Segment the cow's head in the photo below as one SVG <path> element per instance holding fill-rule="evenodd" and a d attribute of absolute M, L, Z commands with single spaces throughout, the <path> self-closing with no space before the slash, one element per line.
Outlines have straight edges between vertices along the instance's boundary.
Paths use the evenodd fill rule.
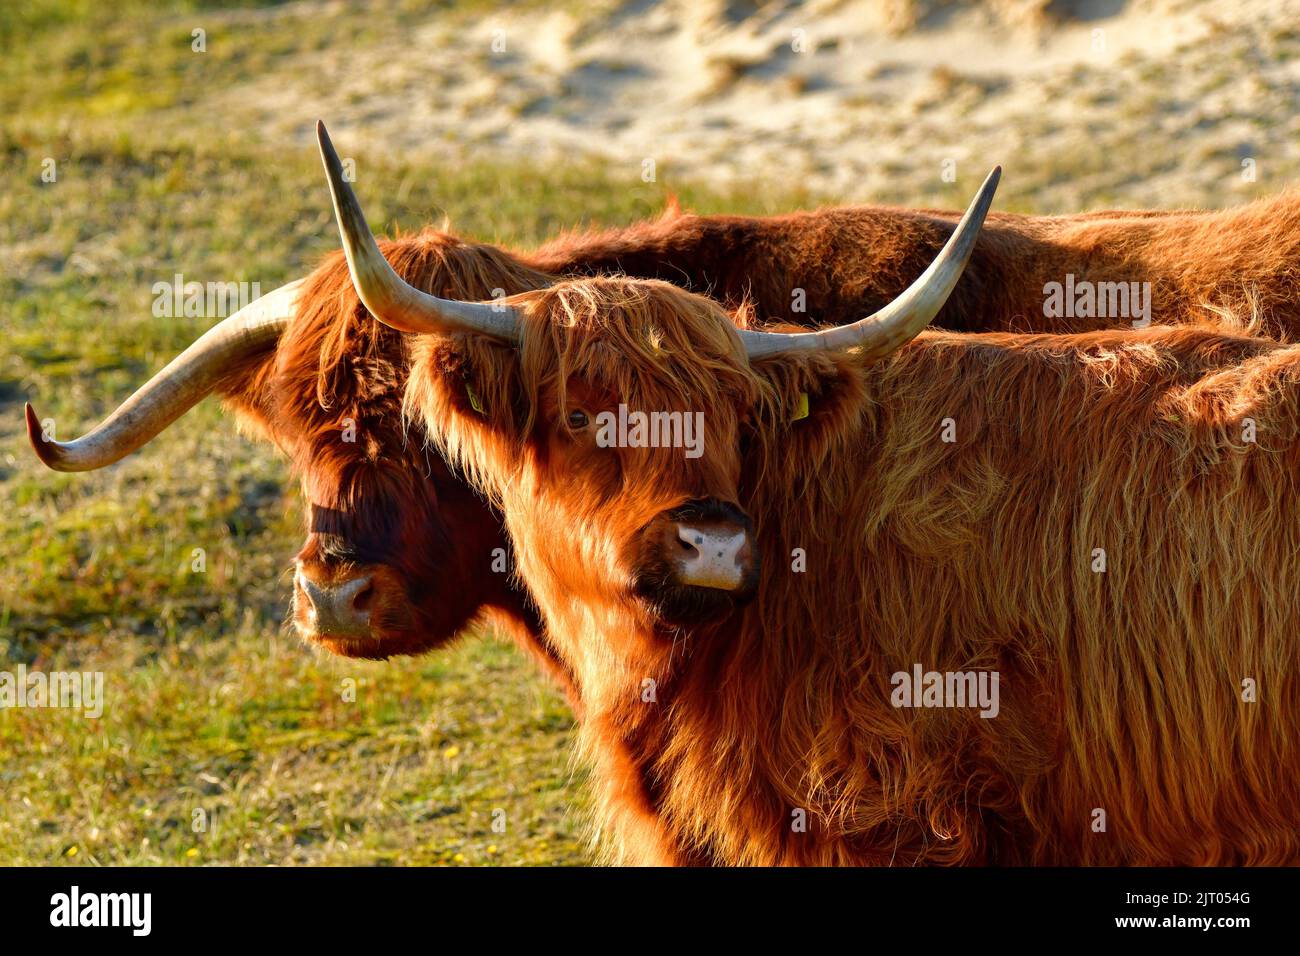
<path fill-rule="evenodd" d="M 490 336 L 426 336 L 414 348 L 422 375 L 408 387 L 409 408 L 419 417 L 439 423 L 436 439 L 448 458 L 471 475 L 505 513 L 526 581 L 549 580 L 572 597 L 639 614 L 647 624 L 681 626 L 721 618 L 752 595 L 760 574 L 751 521 L 739 505 L 740 441 L 752 410 L 768 399 L 761 380 L 748 373 L 744 353 L 730 318 L 709 300 L 658 281 L 596 279 L 563 284 L 506 304 L 528 329 L 515 347 Z M 547 575 L 532 574 L 529 563 L 547 560 Z"/>
<path fill-rule="evenodd" d="M 500 556 L 508 546 L 499 517 L 434 454 L 426 454 L 424 436 L 408 434 L 401 420 L 401 399 L 408 370 L 405 338 L 371 320 L 353 289 L 343 257 L 335 253 L 308 277 L 262 297 L 212 328 L 85 436 L 65 443 L 45 438 L 36 412 L 27 408 L 28 437 L 40 459 L 61 472 L 104 468 L 144 445 L 209 393 L 220 395 L 254 434 L 273 442 L 290 458 L 306 499 L 307 537 L 294 562 L 294 622 L 304 638 L 339 654 L 377 658 L 425 651 L 447 642 L 487 609 L 504 608 L 513 615 L 529 613 Z M 432 231 L 385 246 L 400 274 L 423 289 L 454 297 L 481 298 L 543 286 L 551 280 L 496 248 Z"/>
<path fill-rule="evenodd" d="M 355 196 L 327 150 L 326 165 L 344 247 L 357 292 L 371 314 L 400 332 L 433 333 L 418 344 L 406 405 L 446 455 L 501 506 L 525 576 L 544 606 L 567 601 L 629 615 L 651 629 L 701 623 L 724 615 L 752 594 L 759 576 L 752 524 L 739 505 L 743 439 L 750 421 L 771 419 L 771 360 L 855 350 L 870 358 L 887 356 L 921 331 L 937 313 L 960 276 L 992 199 L 999 171 L 990 175 L 954 234 L 930 268 L 891 305 L 858 322 L 813 333 L 753 332 L 710 300 L 661 282 L 615 278 L 566 282 L 490 304 L 434 297 L 401 281 L 375 245 Z"/>
<path fill-rule="evenodd" d="M 294 622 L 302 636 L 332 651 L 349 656 L 378 657 L 425 652 L 447 642 L 488 609 L 502 608 L 514 615 L 527 612 L 508 571 L 507 544 L 499 516 L 435 454 L 428 453 L 422 433 L 404 428 L 400 408 L 409 365 L 403 336 L 372 321 L 357 298 L 341 256 L 326 263 L 308 281 L 301 311 L 279 342 L 272 375 L 262 389 L 279 444 L 289 452 L 306 498 L 308 536 L 296 558 L 294 573 Z M 502 251 L 437 232 L 386 246 L 394 267 L 426 289 L 464 288 L 481 297 L 547 284 L 551 278 L 522 266 Z"/>

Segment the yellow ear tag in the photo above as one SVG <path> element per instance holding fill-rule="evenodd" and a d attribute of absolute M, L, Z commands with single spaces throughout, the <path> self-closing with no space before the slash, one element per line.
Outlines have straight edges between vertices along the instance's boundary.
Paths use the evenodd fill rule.
<path fill-rule="evenodd" d="M 467 397 L 471 406 L 474 411 L 480 414 L 485 414 L 483 407 L 479 398 L 468 382 L 465 382 L 465 388 Z"/>
<path fill-rule="evenodd" d="M 810 413 L 809 397 L 807 392 L 802 392 L 799 397 L 797 405 L 791 421 L 797 421 L 808 417 Z"/>

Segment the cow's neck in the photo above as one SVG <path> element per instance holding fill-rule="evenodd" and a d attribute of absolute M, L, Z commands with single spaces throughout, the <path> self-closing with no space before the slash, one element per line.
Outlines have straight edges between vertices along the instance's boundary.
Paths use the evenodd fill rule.
<path fill-rule="evenodd" d="M 786 653 L 775 646 L 786 639 L 765 632 L 759 607 L 720 626 L 672 637 L 642 630 L 643 621 L 608 613 L 597 621 L 590 607 L 557 601 L 546 613 L 556 635 L 583 635 L 577 642 L 560 639 L 561 654 L 575 669 L 584 709 L 579 731 L 580 750 L 592 768 L 596 822 L 602 846 L 612 861 L 644 865 L 736 864 L 751 865 L 914 862 L 921 838 L 892 819 L 873 841 L 864 837 L 855 845 L 825 823 L 833 790 L 822 785 L 820 795 L 810 799 L 804 774 L 822 728 L 798 719 L 788 727 L 791 701 L 764 688 L 797 688 L 808 675 L 806 656 Z M 868 755 L 849 747 L 839 765 L 833 753 L 819 770 L 879 777 Z M 829 673 L 819 705 L 842 715 L 849 709 Z M 769 748 L 780 739 L 799 742 L 792 752 Z"/>
<path fill-rule="evenodd" d="M 639 865 L 681 865 L 694 861 L 674 841 L 659 812 L 660 794 L 654 779 L 651 755 L 661 750 L 666 739 L 661 721 L 673 649 L 639 634 L 638 624 L 597 603 L 576 602 L 549 588 L 537 589 L 555 649 L 574 676 L 580 702 L 578 742 L 582 755 L 591 767 L 598 845 L 611 862 Z M 548 595 L 560 594 L 559 600 L 546 600 Z"/>
<path fill-rule="evenodd" d="M 592 767 L 597 826 L 612 859 L 632 864 L 815 865 L 904 865 L 943 857 L 927 847 L 927 823 L 885 782 L 898 779 L 905 746 L 876 745 L 863 734 L 863 725 L 882 729 L 881 739 L 906 740 L 905 718 L 889 709 L 886 695 L 865 693 L 827 660 L 820 663 L 791 646 L 809 636 L 796 630 L 779 634 L 763 624 L 762 610 L 757 607 L 726 627 L 689 636 L 635 663 L 618 655 L 590 655 L 580 667 L 586 713 L 580 724 L 580 747 Z M 954 862 L 978 861 L 987 849 L 959 839 L 948 851 Z M 852 806 L 836 806 L 839 795 L 853 792 Z M 874 669 L 859 659 L 854 680 Z M 619 643 L 628 635 L 625 622 L 616 630 Z M 771 593 L 772 600 L 790 600 L 792 595 Z"/>

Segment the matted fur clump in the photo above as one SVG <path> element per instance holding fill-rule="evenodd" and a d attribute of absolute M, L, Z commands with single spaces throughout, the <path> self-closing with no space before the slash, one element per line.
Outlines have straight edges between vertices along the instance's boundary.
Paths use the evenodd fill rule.
<path fill-rule="evenodd" d="M 605 402 L 599 410 L 625 404 L 632 410 L 704 412 L 710 436 L 727 436 L 698 463 L 683 460 L 680 451 L 642 456 L 639 480 L 653 483 L 656 470 L 666 469 L 665 481 L 680 485 L 684 469 L 734 466 L 734 436 L 744 416 L 778 417 L 779 396 L 766 380 L 750 373 L 736 329 L 749 323 L 748 306 L 731 317 L 710 300 L 664 282 L 612 277 L 564 282 L 508 301 L 524 310 L 525 328 L 518 350 L 478 336 L 425 337 L 412 348 L 413 367 L 405 402 L 406 416 L 432 426 L 427 433 L 451 461 L 496 499 L 527 459 L 530 440 L 537 438 L 569 404 L 569 383 L 576 379 Z"/>

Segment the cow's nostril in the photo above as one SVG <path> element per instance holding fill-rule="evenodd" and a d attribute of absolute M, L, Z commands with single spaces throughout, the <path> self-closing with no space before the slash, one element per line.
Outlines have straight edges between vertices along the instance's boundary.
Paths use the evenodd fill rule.
<path fill-rule="evenodd" d="M 295 583 L 299 593 L 306 602 L 308 610 L 314 613 L 324 597 L 324 590 L 300 571 L 295 576 Z"/>
<path fill-rule="evenodd" d="M 304 600 L 303 609 L 314 630 L 321 634 L 353 634 L 365 632 L 370 626 L 370 611 L 378 596 L 370 574 L 332 583 L 318 583 L 300 569 L 296 576 L 299 596 Z"/>
<path fill-rule="evenodd" d="M 375 596 L 375 589 L 371 583 L 367 582 L 366 586 L 353 598 L 353 608 L 358 611 L 363 612 L 370 610 L 372 604 Z"/>
<path fill-rule="evenodd" d="M 691 555 L 699 556 L 703 554 L 702 549 L 705 543 L 704 537 L 697 529 L 687 526 L 679 525 L 677 529 L 678 542 L 681 550 Z"/>
<path fill-rule="evenodd" d="M 677 523 L 676 536 L 678 548 L 677 569 L 678 578 L 682 583 L 731 591 L 741 586 L 751 565 L 750 553 L 745 528 L 725 523 L 712 523 L 705 527 L 692 524 Z"/>

